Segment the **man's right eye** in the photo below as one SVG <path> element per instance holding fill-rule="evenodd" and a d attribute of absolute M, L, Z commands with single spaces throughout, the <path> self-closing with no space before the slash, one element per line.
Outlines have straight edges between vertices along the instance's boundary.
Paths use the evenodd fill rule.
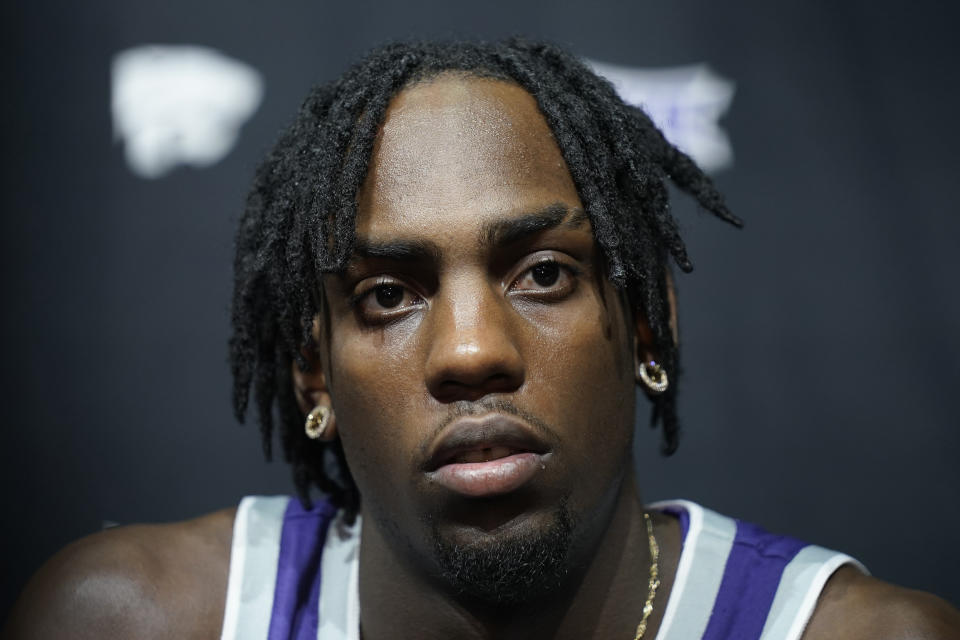
<path fill-rule="evenodd" d="M 397 306 L 402 302 L 403 296 L 403 289 L 396 285 L 379 285 L 374 290 L 374 296 L 378 304 L 385 308 L 393 308 Z"/>
<path fill-rule="evenodd" d="M 420 297 L 404 285 L 393 281 L 385 281 L 381 278 L 364 287 L 363 283 L 358 287 L 359 291 L 352 299 L 352 304 L 363 321 L 372 324 L 387 322 L 403 315 L 411 308 L 419 305 L 423 301 Z"/>

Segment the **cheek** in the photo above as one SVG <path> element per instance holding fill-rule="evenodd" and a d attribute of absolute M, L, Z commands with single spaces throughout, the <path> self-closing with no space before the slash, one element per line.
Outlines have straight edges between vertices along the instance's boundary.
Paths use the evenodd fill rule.
<path fill-rule="evenodd" d="M 330 388 L 337 419 L 338 431 L 350 469 L 363 496 L 396 495 L 399 480 L 409 476 L 415 463 L 414 459 L 424 433 L 429 426 L 421 391 L 422 381 L 418 381 L 415 361 L 410 344 L 392 339 L 389 331 L 344 341 L 330 351 Z"/>
<path fill-rule="evenodd" d="M 595 471 L 608 468 L 612 474 L 619 473 L 623 461 L 629 459 L 634 429 L 635 396 L 630 338 L 618 304 L 606 305 L 594 294 L 586 312 L 582 307 L 550 324 L 538 328 L 538 348 L 533 350 L 539 360 L 528 364 L 530 390 L 539 389 L 536 411 L 562 431 L 564 464 L 575 471 L 591 470 L 584 477 L 604 482 Z"/>

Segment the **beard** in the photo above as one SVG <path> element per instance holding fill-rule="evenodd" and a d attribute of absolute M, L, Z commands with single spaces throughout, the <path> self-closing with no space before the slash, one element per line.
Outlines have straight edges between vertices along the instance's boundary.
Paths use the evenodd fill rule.
<path fill-rule="evenodd" d="M 435 523 L 432 529 L 434 547 L 442 578 L 462 596 L 486 605 L 507 606 L 528 603 L 557 590 L 569 572 L 569 555 L 573 539 L 574 523 L 567 503 L 564 499 L 557 508 L 554 517 L 547 526 L 503 537 L 493 537 L 465 544 L 453 542 L 444 536 Z"/>

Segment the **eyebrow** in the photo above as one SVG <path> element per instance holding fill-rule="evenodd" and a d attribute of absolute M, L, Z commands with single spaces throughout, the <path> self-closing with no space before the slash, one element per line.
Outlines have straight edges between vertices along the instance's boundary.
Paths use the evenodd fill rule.
<path fill-rule="evenodd" d="M 589 219 L 581 208 L 568 208 L 565 204 L 557 203 L 546 206 L 541 210 L 493 221 L 484 225 L 481 234 L 482 240 L 486 246 L 503 246 L 517 243 L 545 230 L 561 227 L 574 229 L 582 227 Z M 356 237 L 351 259 L 377 259 L 401 262 L 425 262 L 440 263 L 441 251 L 436 243 L 426 240 L 394 240 L 382 242 Z"/>
<path fill-rule="evenodd" d="M 353 251 L 353 258 L 379 259 L 404 262 L 428 261 L 439 262 L 441 252 L 438 246 L 432 242 L 423 240 L 396 240 L 384 242 L 378 242 L 357 237 Z"/>
<path fill-rule="evenodd" d="M 581 227 L 589 221 L 585 213 L 580 207 L 572 209 L 561 203 L 555 203 L 547 206 L 540 210 L 513 217 L 493 221 L 485 225 L 482 234 L 483 240 L 487 246 L 502 246 L 517 243 L 543 231 L 559 227 L 575 229 Z"/>

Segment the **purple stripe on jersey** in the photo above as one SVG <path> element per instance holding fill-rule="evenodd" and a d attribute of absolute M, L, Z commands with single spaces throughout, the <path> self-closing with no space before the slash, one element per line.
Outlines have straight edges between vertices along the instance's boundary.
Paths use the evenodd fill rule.
<path fill-rule="evenodd" d="M 280 543 L 278 567 L 268 640 L 282 640 L 308 638 L 315 640 L 318 627 L 318 610 L 322 551 L 327 529 L 336 509 L 326 500 L 316 502 L 311 510 L 304 510 L 298 498 L 291 498 L 285 512 Z"/>
<path fill-rule="evenodd" d="M 793 538 L 771 534 L 756 525 L 737 521 L 737 530 L 733 546 L 727 559 L 724 575 L 702 640 L 756 640 L 760 635 L 785 567 L 806 544 Z"/>

